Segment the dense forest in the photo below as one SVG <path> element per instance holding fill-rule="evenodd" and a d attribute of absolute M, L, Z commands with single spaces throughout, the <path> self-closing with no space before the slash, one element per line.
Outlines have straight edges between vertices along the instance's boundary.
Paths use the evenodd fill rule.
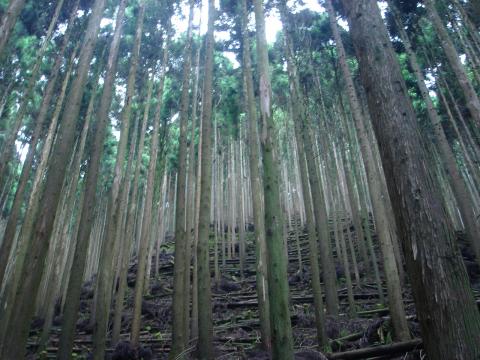
<path fill-rule="evenodd" d="M 0 0 L 0 359 L 111 359 L 115 360 L 184 359 L 330 359 L 479 360 L 480 351 L 480 0 Z"/>

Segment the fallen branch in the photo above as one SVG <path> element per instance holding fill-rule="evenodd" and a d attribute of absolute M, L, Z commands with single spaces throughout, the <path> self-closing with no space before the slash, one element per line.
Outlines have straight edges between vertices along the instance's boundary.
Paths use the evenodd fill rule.
<path fill-rule="evenodd" d="M 340 343 L 348 341 L 348 342 L 353 341 L 355 341 L 359 339 L 363 336 L 364 333 L 363 332 L 359 332 L 357 333 L 349 334 L 349 335 L 342 337 L 334 339 L 331 339 L 329 340 L 330 344 L 335 343 Z"/>
<path fill-rule="evenodd" d="M 351 351 L 327 354 L 327 358 L 330 360 L 343 360 L 360 359 L 378 356 L 387 355 L 391 355 L 391 356 L 421 348 L 423 347 L 423 343 L 421 339 L 415 339 L 409 341 L 394 343 L 388 345 L 384 345 L 354 350 Z"/>

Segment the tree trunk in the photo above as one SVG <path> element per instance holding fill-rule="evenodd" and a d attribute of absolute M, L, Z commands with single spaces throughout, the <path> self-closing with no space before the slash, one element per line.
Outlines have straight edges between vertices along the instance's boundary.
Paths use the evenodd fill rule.
<path fill-rule="evenodd" d="M 190 298 L 192 305 L 192 314 L 193 312 L 193 298 L 196 297 L 196 288 L 193 288 L 191 279 L 191 275 L 192 255 L 192 251 L 195 242 L 196 212 L 196 200 L 198 195 L 196 191 L 195 152 L 195 135 L 197 127 L 198 118 L 197 109 L 198 104 L 200 60 L 201 41 L 197 46 L 195 57 L 195 66 L 193 90 L 192 95 L 191 126 L 191 130 L 189 151 L 188 174 L 188 193 L 187 210 L 186 214 L 187 218 L 187 239 L 186 258 L 188 262 L 186 270 L 189 274 L 185 278 L 185 289 L 192 295 L 185 298 L 185 308 L 190 307 Z M 191 337 L 192 316 L 185 316 L 186 324 L 185 324 L 187 340 Z"/>
<path fill-rule="evenodd" d="M 389 305 L 391 313 L 396 339 L 401 340 L 406 340 L 410 337 L 407 323 L 405 319 L 400 280 L 396 261 L 393 248 L 393 244 L 388 223 L 386 201 L 381 195 L 381 188 L 379 172 L 374 160 L 372 150 L 368 140 L 359 100 L 356 93 L 352 77 L 346 61 L 346 56 L 342 41 L 339 33 L 334 10 L 332 5 L 331 0 L 327 0 L 326 5 L 329 15 L 331 28 L 335 38 L 340 64 L 346 85 L 346 89 L 349 97 L 350 106 L 365 163 L 365 169 L 367 173 L 367 180 L 372 201 L 379 239 L 384 260 L 384 270 L 387 284 Z"/>
<path fill-rule="evenodd" d="M 56 239 L 57 244 L 55 247 L 62 247 L 65 240 L 63 234 L 68 232 L 68 225 L 74 209 L 75 199 L 77 192 L 77 185 L 80 177 L 81 163 L 83 159 L 86 142 L 94 109 L 94 105 L 96 97 L 96 92 L 98 85 L 98 75 L 97 75 L 90 99 L 85 120 L 80 138 L 77 152 L 71 168 L 72 175 L 71 176 L 69 193 L 66 199 L 66 209 L 62 209 L 65 217 L 64 221 L 59 223 L 63 225 L 59 227 L 58 239 Z M 44 325 L 40 342 L 41 351 L 47 343 L 53 318 L 56 298 L 55 299 L 56 291 L 53 291 L 57 285 L 59 273 L 55 268 L 59 269 L 59 264 L 55 264 L 61 261 L 64 257 L 57 254 L 62 250 L 55 250 L 56 256 L 52 259 L 54 264 L 53 273 L 53 278 L 48 278 L 47 286 L 48 285 L 47 295 L 50 301 L 44 319 Z"/>
<path fill-rule="evenodd" d="M 168 65 L 168 43 L 169 39 L 167 38 L 164 51 L 162 66 L 162 71 L 157 96 L 157 103 L 155 111 L 150 149 L 150 158 L 146 186 L 145 202 L 143 212 L 143 219 L 141 225 L 141 230 L 140 247 L 138 253 L 138 262 L 134 294 L 134 306 L 131 335 L 131 341 L 134 346 L 138 346 L 139 342 L 141 314 L 143 289 L 144 285 L 146 266 L 149 244 L 151 233 L 150 231 L 152 219 L 152 212 L 154 192 L 154 185 L 157 163 L 159 136 L 163 94 L 164 90 L 165 73 Z"/>
<path fill-rule="evenodd" d="M 0 20 L 0 58 L 3 57 L 3 52 L 8 41 L 10 36 L 10 34 L 15 25 L 17 19 L 27 0 L 10 0 L 8 7 Z"/>
<path fill-rule="evenodd" d="M 111 276 L 114 247 L 118 235 L 117 232 L 121 211 L 120 204 L 125 190 L 124 181 L 124 169 L 125 155 L 128 139 L 133 98 L 135 91 L 136 72 L 137 72 L 145 11 L 145 1 L 140 1 L 135 36 L 127 83 L 127 87 L 125 103 L 121 117 L 121 125 L 120 138 L 117 150 L 113 181 L 108 202 L 105 235 L 100 254 L 100 260 L 97 281 L 96 317 L 94 325 L 94 335 L 93 339 L 94 355 L 94 359 L 99 360 L 103 360 L 106 346 L 106 336 L 110 310 L 111 296 L 111 287 L 112 281 Z"/>
<path fill-rule="evenodd" d="M 208 30 L 206 35 L 204 85 L 203 92 L 202 133 L 201 132 L 202 144 L 202 152 L 200 181 L 199 204 L 200 211 L 198 221 L 198 245 L 197 249 L 198 273 L 198 309 L 201 309 L 198 314 L 198 358 L 201 360 L 210 360 L 214 358 L 213 347 L 213 335 L 210 268 L 209 253 L 210 218 L 211 196 L 211 170 L 212 164 L 211 141 L 212 97 L 214 54 L 214 23 L 216 16 L 216 10 L 213 0 L 209 0 L 208 17 Z"/>
<path fill-rule="evenodd" d="M 118 9 L 114 34 L 111 41 L 103 87 L 97 118 L 94 126 L 95 134 L 90 150 L 88 166 L 85 177 L 85 193 L 81 211 L 78 216 L 80 217 L 76 243 L 65 297 L 67 299 L 63 314 L 62 329 L 59 344 L 58 358 L 62 360 L 70 359 L 73 345 L 73 340 L 78 314 L 81 290 L 92 226 L 95 218 L 95 209 L 97 205 L 96 191 L 100 164 L 103 152 L 108 116 L 113 94 L 113 87 L 123 22 L 126 4 L 126 0 L 122 0 Z"/>
<path fill-rule="evenodd" d="M 15 141 L 27 110 L 27 107 L 35 87 L 37 81 L 38 81 L 37 77 L 43 61 L 43 56 L 49 44 L 62 7 L 64 0 L 59 0 L 56 5 L 55 11 L 43 40 L 41 46 L 36 55 L 36 61 L 33 67 L 27 84 L 23 93 L 19 107 L 15 115 L 12 126 L 3 146 L 1 155 L 0 156 L 0 186 L 4 185 L 5 178 L 8 173 L 7 168 L 8 164 L 11 160 L 14 153 L 15 155 Z M 2 51 L 1 36 L 0 36 L 0 55 Z M 0 23 L 0 35 L 2 30 L 2 26 Z"/>
<path fill-rule="evenodd" d="M 285 255 L 283 225 L 283 219 L 280 201 L 279 184 L 280 172 L 273 152 L 274 148 L 273 138 L 274 134 L 274 128 L 272 106 L 272 94 L 269 69 L 268 48 L 266 40 L 264 8 L 262 0 L 254 0 L 257 42 L 258 70 L 260 79 L 259 87 L 262 130 L 261 137 L 261 147 L 263 158 L 264 178 L 265 230 L 268 257 L 267 264 L 269 296 L 270 302 L 270 319 L 273 355 L 274 359 L 293 359 L 293 341 L 289 305 L 289 291 L 287 269 L 287 260 Z"/>
<path fill-rule="evenodd" d="M 402 242 L 425 346 L 428 356 L 437 359 L 476 359 L 480 354 L 480 316 L 470 289 L 465 268 L 454 243 L 454 232 L 442 204 L 437 184 L 429 169 L 413 108 L 408 98 L 406 87 L 376 1 L 372 0 L 360 0 L 356 2 L 342 0 L 349 21 L 350 31 L 359 62 L 362 81 L 365 87 L 374 129 L 377 137 L 390 195 L 394 204 L 399 204 L 394 209 L 397 224 Z"/>
<path fill-rule="evenodd" d="M 120 267 L 119 284 L 115 299 L 115 308 L 112 335 L 112 344 L 118 343 L 120 335 L 122 314 L 127 281 L 128 266 L 130 258 L 131 249 L 134 242 L 134 237 L 135 217 L 137 209 L 140 171 L 141 166 L 148 120 L 148 113 L 149 105 L 147 105 L 145 109 L 141 127 L 135 166 L 134 176 L 132 186 L 132 192 L 127 217 L 126 229 L 122 241 L 124 245 L 124 251 L 123 253 Z M 153 87 L 153 75 L 148 88 L 146 104 L 150 104 Z"/>
<path fill-rule="evenodd" d="M 57 128 L 58 120 L 66 94 L 67 86 L 71 76 L 74 63 L 75 50 L 71 57 L 68 70 L 66 72 L 64 79 L 51 121 L 50 125 L 47 131 L 47 135 L 43 145 L 34 178 L 31 187 L 31 194 L 26 209 L 22 226 L 20 232 L 17 236 L 14 269 L 12 269 L 12 275 L 11 280 L 7 283 L 7 287 L 4 291 L 4 295 L 1 300 L 1 312 L 2 316 L 5 320 L 1 323 L 0 332 L 0 339 L 2 339 L 8 326 L 8 318 L 13 312 L 9 309 L 14 303 L 15 296 L 19 282 L 18 280 L 29 245 L 29 236 L 32 230 L 35 215 L 40 205 L 40 198 L 42 190 L 42 180 L 44 177 Z"/>
<path fill-rule="evenodd" d="M 6 228 L 4 233 L 0 251 L 0 284 L 4 276 L 9 256 L 13 244 L 21 208 L 24 198 L 25 192 L 32 168 L 38 142 L 47 118 L 48 109 L 54 95 L 55 87 L 63 60 L 65 51 L 69 41 L 79 1 L 77 0 L 73 8 L 68 21 L 68 25 L 61 48 L 56 57 L 45 91 L 36 121 L 35 129 L 30 140 L 29 149 L 25 159 L 13 202 Z M 70 73 L 66 76 L 70 77 Z M 60 97 L 64 97 L 61 93 Z"/>
<path fill-rule="evenodd" d="M 458 204 L 465 230 L 467 238 L 474 250 L 477 262 L 480 264 L 480 239 L 477 237 L 480 232 L 480 227 L 475 214 L 472 202 L 467 191 L 468 187 L 462 179 L 457 167 L 455 157 L 449 144 L 441 122 L 441 120 L 430 97 L 426 83 L 415 53 L 413 50 L 407 34 L 403 27 L 399 13 L 393 3 L 389 0 L 388 4 L 394 16 L 398 30 L 408 56 L 410 65 L 416 78 L 420 91 L 421 95 L 425 102 L 430 120 L 441 157 L 451 186 Z"/>
<path fill-rule="evenodd" d="M 298 153 L 300 165 L 300 174 L 304 198 L 308 230 L 308 237 L 311 279 L 313 290 L 317 336 L 318 343 L 321 348 L 329 342 L 325 332 L 324 315 L 324 307 L 320 283 L 320 269 L 318 259 L 318 234 L 316 228 L 316 219 L 312 211 L 312 200 L 308 182 L 309 176 L 306 156 L 306 152 L 309 151 L 305 143 L 305 127 L 301 125 L 305 122 L 306 115 L 300 91 L 296 65 L 294 62 L 292 43 L 292 30 L 288 21 L 288 17 L 286 1 L 281 1 L 279 7 L 281 16 L 285 29 L 285 49 L 290 85 L 290 96 L 292 108 L 293 119 L 298 147 Z M 337 291 L 335 287 L 332 291 Z"/>
<path fill-rule="evenodd" d="M 190 8 L 189 13 L 187 36 L 187 42 L 184 51 L 184 56 L 182 90 L 179 119 L 180 134 L 179 141 L 178 173 L 179 181 L 177 189 L 177 199 L 175 233 L 175 250 L 174 273 L 173 306 L 172 329 L 172 349 L 169 356 L 172 359 L 176 358 L 185 348 L 188 342 L 188 332 L 187 327 L 188 323 L 190 303 L 189 300 L 189 290 L 186 286 L 187 280 L 190 276 L 190 258 L 186 258 L 187 249 L 190 245 L 189 239 L 190 235 L 187 231 L 186 226 L 189 220 L 186 216 L 187 212 L 185 207 L 186 201 L 187 159 L 187 132 L 191 67 L 191 62 L 193 27 L 193 21 L 194 1 L 190 0 L 189 3 Z M 191 146 L 193 146 L 193 139 L 191 139 Z"/>
<path fill-rule="evenodd" d="M 468 78 L 467 74 L 460 60 L 459 56 L 451 39 L 445 27 L 439 14 L 436 9 L 435 0 L 424 0 L 424 4 L 433 26 L 442 46 L 446 56 L 465 97 L 467 107 L 473 120 L 477 126 L 480 126 L 480 100 L 473 86 Z"/>
<path fill-rule="evenodd" d="M 44 258 L 47 251 L 55 217 L 55 210 L 59 202 L 60 194 L 58 190 L 61 186 L 72 149 L 75 135 L 76 124 L 87 77 L 105 5 L 105 0 L 95 0 L 87 27 L 77 69 L 77 75 L 67 96 L 58 137 L 59 140 L 53 150 L 50 167 L 45 182 L 45 189 L 42 195 L 41 206 L 36 215 L 33 230 L 30 239 L 29 262 L 23 266 L 15 300 L 16 304 L 9 322 L 14 325 L 10 327 L 4 343 L 2 356 L 7 359 L 17 359 L 23 357 L 31 318 L 34 311 L 34 305 L 32 301 L 36 296 L 44 264 Z"/>

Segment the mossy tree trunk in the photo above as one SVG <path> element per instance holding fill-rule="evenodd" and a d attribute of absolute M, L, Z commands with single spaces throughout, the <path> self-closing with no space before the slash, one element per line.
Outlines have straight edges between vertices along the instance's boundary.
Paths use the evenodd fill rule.
<path fill-rule="evenodd" d="M 197 291 L 198 305 L 198 358 L 201 360 L 210 360 L 214 358 L 213 341 L 213 333 L 211 293 L 211 284 L 209 250 L 210 223 L 212 163 L 211 143 L 212 119 L 212 101 L 213 79 L 214 51 L 214 23 L 216 16 L 216 12 L 214 0 L 208 0 L 208 28 L 206 36 L 205 55 L 205 63 L 203 95 L 202 132 L 201 131 L 202 145 L 202 157 L 200 167 L 200 181 L 199 204 L 200 210 L 198 220 L 198 241 L 197 254 L 198 287 Z"/>
<path fill-rule="evenodd" d="M 255 0 L 254 4 L 256 25 L 259 86 L 261 124 L 261 145 L 264 175 L 263 181 L 265 210 L 265 230 L 267 249 L 267 266 L 270 308 L 270 321 L 272 341 L 273 359 L 293 359 L 293 341 L 289 305 L 289 291 L 287 271 L 287 261 L 285 251 L 285 242 L 283 230 L 283 217 L 280 199 L 279 185 L 280 174 L 279 167 L 274 155 L 274 148 L 273 137 L 275 133 L 275 126 L 273 122 L 272 94 L 269 69 L 268 50 L 265 25 L 264 6 L 262 0 Z"/>

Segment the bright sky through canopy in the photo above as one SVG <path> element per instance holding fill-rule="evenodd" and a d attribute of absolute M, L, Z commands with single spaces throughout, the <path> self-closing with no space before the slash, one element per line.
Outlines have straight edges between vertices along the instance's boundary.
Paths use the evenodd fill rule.
<path fill-rule="evenodd" d="M 277 32 L 283 28 L 280 19 L 280 15 L 276 9 L 271 11 L 266 18 L 266 22 L 267 42 L 272 43 L 275 41 Z M 183 2 L 181 9 L 182 14 L 176 14 L 173 18 L 173 24 L 177 34 L 178 35 L 186 31 L 187 27 L 188 6 L 187 2 Z M 202 35 L 206 32 L 208 15 L 208 8 L 206 0 L 202 0 L 203 4 L 201 12 L 196 8 L 195 14 L 194 23 L 198 25 L 200 16 L 202 26 L 201 31 Z M 313 11 L 321 12 L 325 10 L 319 4 L 318 0 L 304 0 L 305 6 L 299 9 L 299 10 L 307 8 Z M 228 34 L 224 32 L 216 32 L 216 40 L 223 40 L 228 39 Z M 217 0 L 216 4 L 217 10 L 219 7 L 219 1 Z"/>
<path fill-rule="evenodd" d="M 266 34 L 268 43 L 274 43 L 278 32 L 282 29 L 282 25 L 278 11 L 274 9 L 268 13 L 266 19 Z M 187 31 L 188 21 L 188 4 L 185 0 L 181 6 L 181 13 L 177 13 L 172 19 L 173 25 L 177 36 Z M 208 11 L 207 0 L 202 0 L 202 9 L 195 8 L 194 24 L 198 25 L 201 20 L 201 34 L 205 33 L 207 29 Z M 323 12 L 324 8 L 320 5 L 318 0 L 304 0 L 305 5 L 297 10 L 308 9 L 318 12 Z M 229 32 L 225 31 L 221 32 L 216 31 L 215 36 L 217 41 L 228 40 L 230 37 Z M 239 64 L 234 53 L 230 52 L 224 52 L 224 55 L 233 63 L 234 67 L 238 67 Z M 250 26 L 254 29 L 254 18 L 252 13 Z M 216 8 L 219 9 L 219 0 L 216 0 Z"/>

